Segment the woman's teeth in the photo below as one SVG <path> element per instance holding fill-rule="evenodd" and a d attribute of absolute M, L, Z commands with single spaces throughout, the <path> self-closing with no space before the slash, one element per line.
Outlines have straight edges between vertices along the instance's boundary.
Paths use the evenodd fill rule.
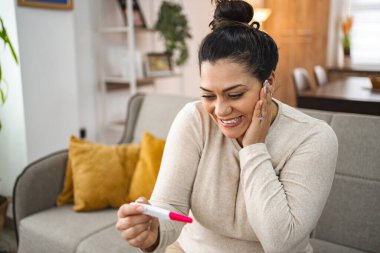
<path fill-rule="evenodd" d="M 220 121 L 224 124 L 234 124 L 238 123 L 241 119 L 241 117 L 239 117 L 229 120 L 222 120 Z"/>

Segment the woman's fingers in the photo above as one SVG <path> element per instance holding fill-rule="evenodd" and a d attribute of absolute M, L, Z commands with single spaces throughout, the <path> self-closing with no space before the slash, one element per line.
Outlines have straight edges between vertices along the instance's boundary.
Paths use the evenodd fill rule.
<path fill-rule="evenodd" d="M 117 217 L 119 218 L 123 218 L 128 216 L 131 215 L 137 215 L 142 213 L 143 209 L 142 207 L 138 206 L 134 206 L 127 204 L 123 204 L 119 209 L 117 213 Z M 135 201 L 139 203 L 150 204 L 144 197 L 140 197 Z"/>
<path fill-rule="evenodd" d="M 139 248 L 143 248 L 142 243 L 143 242 L 147 240 L 149 236 L 149 231 L 147 230 L 145 230 L 136 237 L 130 240 L 128 240 L 128 242 L 131 246 Z"/>
<path fill-rule="evenodd" d="M 125 240 L 129 240 L 136 239 L 141 233 L 145 231 L 149 231 L 150 229 L 151 222 L 146 222 L 141 224 L 135 225 L 129 228 L 122 232 L 122 235 Z"/>
<path fill-rule="evenodd" d="M 125 230 L 129 228 L 139 224 L 143 224 L 150 221 L 151 219 L 151 217 L 146 215 L 133 215 L 135 216 L 130 216 L 123 218 L 119 218 L 116 224 L 116 228 L 119 230 Z"/>
<path fill-rule="evenodd" d="M 134 206 L 127 204 L 123 204 L 119 209 L 117 213 L 117 217 L 119 218 L 123 218 L 132 215 L 137 215 L 142 214 L 143 208 L 142 208 L 138 206 Z"/>

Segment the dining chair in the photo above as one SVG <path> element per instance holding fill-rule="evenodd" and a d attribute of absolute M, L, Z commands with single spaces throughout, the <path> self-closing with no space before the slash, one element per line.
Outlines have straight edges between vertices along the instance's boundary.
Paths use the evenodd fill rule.
<path fill-rule="evenodd" d="M 325 85 L 328 81 L 327 75 L 325 70 L 322 66 L 318 65 L 317 64 L 314 68 L 314 75 L 317 85 L 320 86 Z"/>
<path fill-rule="evenodd" d="M 311 81 L 308 73 L 306 69 L 299 67 L 300 68 L 295 68 L 293 71 L 293 79 L 297 94 L 298 94 L 311 89 Z"/>

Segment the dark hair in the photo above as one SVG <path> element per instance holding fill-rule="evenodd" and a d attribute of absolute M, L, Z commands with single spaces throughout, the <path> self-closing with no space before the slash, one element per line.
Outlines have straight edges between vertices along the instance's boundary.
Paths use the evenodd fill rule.
<path fill-rule="evenodd" d="M 253 7 L 249 4 L 241 0 L 215 0 L 216 4 L 216 8 L 214 14 L 214 18 L 210 25 L 212 32 L 205 37 L 202 42 L 198 53 L 199 67 L 201 67 L 202 62 L 207 61 L 214 63 L 218 60 L 223 59 L 229 59 L 237 63 L 243 64 L 249 73 L 256 77 L 262 82 L 267 79 L 276 68 L 278 61 L 278 49 L 274 40 L 266 33 L 259 30 L 260 25 L 256 22 L 248 23 L 252 20 L 254 13 Z"/>

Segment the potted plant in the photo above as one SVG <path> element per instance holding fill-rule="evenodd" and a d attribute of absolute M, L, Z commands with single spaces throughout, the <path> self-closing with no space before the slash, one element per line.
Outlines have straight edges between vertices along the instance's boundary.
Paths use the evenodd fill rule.
<path fill-rule="evenodd" d="M 18 59 L 14 49 L 10 40 L 3 22 L 2 18 L 0 16 L 0 26 L 1 24 L 0 31 L 0 38 L 4 43 L 5 48 L 8 45 L 10 49 L 14 59 L 14 60 L 18 65 Z M 0 64 L 0 108 L 4 105 L 7 99 L 8 85 L 3 78 L 2 68 L 1 65 L 1 61 Z M 0 132 L 2 127 L 1 119 L 0 120 Z"/>
<path fill-rule="evenodd" d="M 5 26 L 4 26 L 2 18 L 0 16 L 0 39 L 4 42 L 4 46 L 8 45 L 12 53 L 14 60 L 18 65 L 18 61 L 17 56 L 10 40 L 7 33 Z M 5 221 L 7 208 L 10 201 L 7 197 L 0 195 L 0 236 L 1 236 L 3 228 Z M 3 74 L 2 70 L 1 61 L 0 62 L 0 108 L 3 106 L 6 101 L 7 97 L 7 84 L 3 78 Z M 0 132 L 2 127 L 1 120 L 0 118 L 0 120 Z M 0 181 L 1 183 L 1 179 L 0 177 Z"/>
<path fill-rule="evenodd" d="M 352 16 L 350 16 L 348 17 L 342 21 L 342 25 L 343 37 L 342 42 L 344 55 L 345 59 L 344 59 L 347 65 L 349 64 L 351 52 L 351 41 L 350 32 L 352 27 L 353 21 Z"/>
<path fill-rule="evenodd" d="M 171 58 L 175 57 L 175 62 L 178 67 L 184 64 L 188 58 L 189 54 L 188 52 L 188 48 L 186 44 L 186 39 L 191 38 L 190 30 L 186 16 L 182 12 L 182 8 L 179 4 L 167 1 L 163 1 L 163 2 L 160 8 L 158 20 L 155 27 L 160 33 L 163 38 L 165 43 L 166 52 Z"/>

